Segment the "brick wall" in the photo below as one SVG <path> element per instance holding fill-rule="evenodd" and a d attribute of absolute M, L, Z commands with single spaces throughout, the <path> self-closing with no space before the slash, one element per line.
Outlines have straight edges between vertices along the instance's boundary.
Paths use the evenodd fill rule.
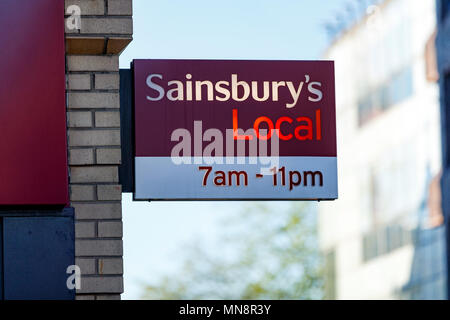
<path fill-rule="evenodd" d="M 120 144 L 119 83 L 119 55 L 132 39 L 132 0 L 65 0 L 66 8 L 71 5 L 78 5 L 81 10 L 81 30 L 70 30 L 66 25 L 66 73 L 69 173 L 71 206 L 75 208 L 75 227 L 76 241 L 75 245 L 76 263 L 82 270 L 81 289 L 77 291 L 77 299 L 120 299 L 120 295 L 123 291 L 123 263 L 121 189 L 119 182 L 118 169 L 121 159 Z"/>

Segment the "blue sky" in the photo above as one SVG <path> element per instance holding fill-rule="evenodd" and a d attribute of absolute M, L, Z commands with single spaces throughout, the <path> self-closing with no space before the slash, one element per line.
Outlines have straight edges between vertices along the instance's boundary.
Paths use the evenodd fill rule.
<path fill-rule="evenodd" d="M 121 68 L 128 68 L 132 59 L 160 58 L 183 59 L 248 59 L 307 60 L 318 59 L 327 46 L 328 40 L 323 24 L 345 10 L 345 5 L 353 0 L 229 0 L 225 1 L 213 0 L 133 0 L 134 8 L 134 40 L 121 56 L 120 61 Z M 125 286 L 124 299 L 139 299 L 141 292 L 141 284 L 157 279 L 159 275 L 169 271 L 176 272 L 177 262 L 177 252 L 182 251 L 185 243 L 195 239 L 212 243 L 219 232 L 221 222 L 232 212 L 238 211 L 245 203 L 239 202 L 132 202 L 130 194 L 123 194 Z M 280 204 L 272 203 L 275 207 Z"/>

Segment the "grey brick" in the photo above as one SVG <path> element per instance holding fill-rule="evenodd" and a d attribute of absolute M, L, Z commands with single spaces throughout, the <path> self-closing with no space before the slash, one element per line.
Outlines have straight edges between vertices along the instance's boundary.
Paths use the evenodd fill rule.
<path fill-rule="evenodd" d="M 107 74 L 96 74 L 95 77 L 95 89 L 102 90 L 118 90 L 120 87 L 120 79 L 119 74 L 115 73 L 111 73 Z"/>
<path fill-rule="evenodd" d="M 69 164 L 72 165 L 86 165 L 93 164 L 94 162 L 94 150 L 89 148 L 85 148 L 81 149 L 70 149 L 69 152 Z"/>
<path fill-rule="evenodd" d="M 113 259 L 106 258 L 104 259 L 99 259 L 98 262 L 98 270 L 99 274 L 104 274 L 111 275 L 115 274 L 116 275 L 123 274 L 123 261 L 121 258 Z"/>
<path fill-rule="evenodd" d="M 81 11 L 81 15 L 104 15 L 105 13 L 105 1 L 103 0 L 65 0 L 65 14 L 69 16 L 69 13 L 67 13 L 67 8 L 72 5 L 78 5 Z"/>
<path fill-rule="evenodd" d="M 67 113 L 68 123 L 68 127 L 72 128 L 91 127 L 92 127 L 92 116 L 91 112 L 69 112 Z"/>
<path fill-rule="evenodd" d="M 108 0 L 108 14 L 111 15 L 132 15 L 132 0 Z"/>
<path fill-rule="evenodd" d="M 121 185 L 98 185 L 97 188 L 97 194 L 98 200 L 104 201 L 113 200 L 121 200 L 122 198 L 122 189 Z"/>
<path fill-rule="evenodd" d="M 95 222 L 81 222 L 77 221 L 75 224 L 75 237 L 78 238 L 94 238 L 95 236 Z"/>
<path fill-rule="evenodd" d="M 91 88 L 91 79 L 90 74 L 69 74 L 68 77 L 68 89 L 71 90 L 90 90 Z"/>
<path fill-rule="evenodd" d="M 119 69 L 119 58 L 117 55 L 109 56 L 100 56 L 78 55 L 69 55 L 67 57 L 68 71 L 108 71 L 117 72 Z"/>
<path fill-rule="evenodd" d="M 96 296 L 95 295 L 83 294 L 85 295 L 79 294 L 77 294 L 75 299 L 78 300 L 95 300 Z"/>
<path fill-rule="evenodd" d="M 121 238 L 123 233 L 122 230 L 122 222 L 120 221 L 107 221 L 103 222 L 99 222 L 98 225 L 98 236 L 102 238 L 102 237 L 106 237 L 110 238 L 115 237 Z"/>
<path fill-rule="evenodd" d="M 79 130 L 69 129 L 69 146 L 73 147 L 80 146 L 120 146 L 120 130 L 111 129 L 109 130 Z"/>
<path fill-rule="evenodd" d="M 117 148 L 102 148 L 96 150 L 97 159 L 97 163 L 100 164 L 120 164 L 121 162 L 121 149 Z"/>
<path fill-rule="evenodd" d="M 68 109 L 90 109 L 101 108 L 120 109 L 119 93 L 99 92 L 69 92 L 68 95 Z"/>
<path fill-rule="evenodd" d="M 70 178 L 70 183 L 94 183 L 98 182 L 99 183 L 118 182 L 119 178 L 118 177 L 118 168 L 115 166 L 87 166 L 83 167 L 71 167 L 70 170 L 71 173 Z"/>
<path fill-rule="evenodd" d="M 121 295 L 119 294 L 110 294 L 106 295 L 96 295 L 96 300 L 121 300 Z"/>
<path fill-rule="evenodd" d="M 111 18 L 107 17 L 105 18 L 86 18 L 82 19 L 81 30 L 81 34 L 103 34 L 126 35 L 131 35 L 133 32 L 133 25 L 131 17 L 129 18 Z M 70 30 L 65 29 L 69 32 Z"/>
<path fill-rule="evenodd" d="M 76 258 L 75 260 L 75 264 L 80 267 L 81 271 L 81 274 L 84 275 L 96 274 L 96 259 L 92 258 Z"/>
<path fill-rule="evenodd" d="M 92 201 L 96 200 L 95 193 L 95 186 L 91 185 L 71 185 L 70 188 L 70 200 L 73 201 Z"/>
<path fill-rule="evenodd" d="M 94 203 L 90 204 L 82 203 L 72 203 L 72 205 L 75 209 L 75 215 L 76 219 L 80 220 L 85 219 L 121 219 L 122 215 L 121 208 L 121 203 L 119 202 L 117 203 Z"/>
<path fill-rule="evenodd" d="M 80 293 L 123 293 L 123 279 L 120 275 L 120 277 L 81 277 L 81 289 L 77 290 L 77 294 Z"/>
<path fill-rule="evenodd" d="M 95 112 L 95 126 L 98 127 L 115 127 L 120 128 L 120 112 L 118 111 L 98 111 L 100 112 Z"/>
<path fill-rule="evenodd" d="M 75 242 L 75 252 L 77 257 L 86 256 L 122 256 L 123 252 L 122 245 L 122 240 L 89 240 L 77 239 Z"/>

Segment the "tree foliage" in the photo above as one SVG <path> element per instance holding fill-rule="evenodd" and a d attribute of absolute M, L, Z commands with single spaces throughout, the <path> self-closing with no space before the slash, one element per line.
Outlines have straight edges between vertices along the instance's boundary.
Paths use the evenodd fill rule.
<path fill-rule="evenodd" d="M 152 299 L 322 299 L 323 292 L 322 262 L 317 243 L 316 213 L 311 205 L 293 202 L 286 208 L 280 208 L 275 203 L 271 204 L 253 203 L 240 213 L 235 215 L 223 224 L 223 234 L 216 245 L 212 246 L 199 242 L 189 245 L 180 256 L 182 260 L 181 268 L 176 275 L 165 275 L 158 283 L 146 285 L 143 298 Z"/>

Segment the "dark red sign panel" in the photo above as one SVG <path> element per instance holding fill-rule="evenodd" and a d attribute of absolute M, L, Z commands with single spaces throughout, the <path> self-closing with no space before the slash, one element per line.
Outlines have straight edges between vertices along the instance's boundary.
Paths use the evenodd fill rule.
<path fill-rule="evenodd" d="M 68 201 L 68 181 L 66 135 L 64 23 L 64 0 L 0 0 L 0 7 L 0 169 L 0 205 L 66 205 Z"/>
<path fill-rule="evenodd" d="M 202 121 L 202 129 L 217 128 L 225 134 L 225 129 L 233 129 L 233 119 L 237 121 L 237 127 L 245 130 L 255 127 L 255 120 L 264 117 L 259 124 L 261 129 L 270 129 L 270 125 L 280 130 L 280 156 L 336 156 L 336 140 L 334 78 L 334 63 L 330 61 L 260 61 L 212 60 L 134 60 L 135 83 L 136 127 L 136 156 L 170 156 L 172 148 L 178 143 L 171 141 L 172 132 L 178 128 L 185 128 L 194 134 L 194 121 Z M 300 125 L 308 126 L 310 120 L 312 125 L 312 132 L 295 132 Z M 198 92 L 197 87 L 198 82 L 203 82 Z M 233 84 L 236 88 L 233 93 Z"/>

